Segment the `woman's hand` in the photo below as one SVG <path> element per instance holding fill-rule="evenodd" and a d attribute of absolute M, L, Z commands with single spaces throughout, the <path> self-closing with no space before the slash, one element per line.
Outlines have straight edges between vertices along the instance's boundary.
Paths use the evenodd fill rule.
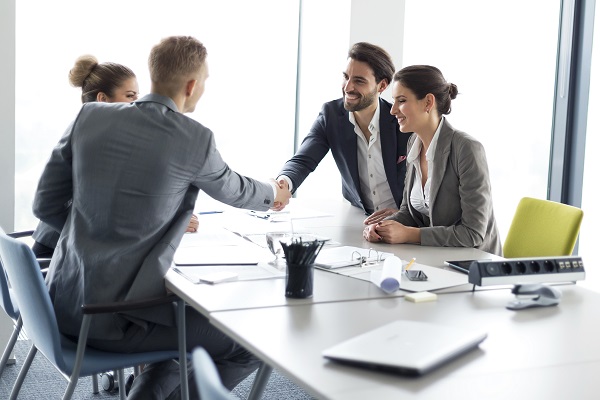
<path fill-rule="evenodd" d="M 363 235 L 364 239 L 370 242 L 380 242 L 384 239 L 377 233 L 376 228 L 377 224 L 372 224 L 367 226 L 366 226 L 363 231 Z"/>
<path fill-rule="evenodd" d="M 390 220 L 385 220 L 374 225 L 375 234 L 380 237 L 383 242 L 392 244 L 409 243 L 420 243 L 420 228 L 408 227 L 396 221 Z"/>
<path fill-rule="evenodd" d="M 198 217 L 194 214 L 192 214 L 190 221 L 186 229 L 186 232 L 196 232 L 199 226 L 199 222 Z"/>
<path fill-rule="evenodd" d="M 373 224 L 377 223 L 381 221 L 385 218 L 397 212 L 399 210 L 392 208 L 385 208 L 375 212 L 369 216 L 364 220 L 364 224 L 367 225 Z"/>

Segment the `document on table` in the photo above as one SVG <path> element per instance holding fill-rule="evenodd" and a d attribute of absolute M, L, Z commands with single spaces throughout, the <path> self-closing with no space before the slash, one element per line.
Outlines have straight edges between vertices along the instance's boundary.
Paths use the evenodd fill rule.
<path fill-rule="evenodd" d="M 281 271 L 265 263 L 254 265 L 230 265 L 208 266 L 176 266 L 171 268 L 175 271 L 194 283 L 207 283 L 212 284 L 240 280 L 252 280 L 285 278 L 285 271 Z"/>
<path fill-rule="evenodd" d="M 203 265 L 255 265 L 262 261 L 267 261 L 273 257 L 269 251 L 254 244 L 225 229 L 220 228 L 211 227 L 195 233 L 185 234 L 174 256 L 174 263 L 180 266 Z"/>
<path fill-rule="evenodd" d="M 322 249 L 317 258 L 315 267 L 327 271 L 371 282 L 379 287 L 382 281 L 381 275 L 385 259 L 393 255 L 392 253 L 371 251 L 369 255 L 369 249 L 358 248 L 350 246 L 342 246 L 328 249 Z M 469 279 L 467 275 L 414 262 L 410 270 L 422 270 L 429 278 L 425 281 L 411 281 L 406 276 L 402 275 L 399 289 L 414 292 L 429 291 L 467 284 Z M 361 263 L 356 253 L 360 253 L 361 256 L 365 257 L 366 263 Z M 403 265 L 409 261 L 402 260 Z"/>
<path fill-rule="evenodd" d="M 431 291 L 466 284 L 468 283 L 468 275 L 459 273 L 421 264 L 413 263 L 410 269 L 415 271 L 420 270 L 424 272 L 427 276 L 427 281 L 410 281 L 403 273 L 400 282 L 400 289 L 412 292 Z M 361 274 L 352 275 L 352 277 L 372 282 L 379 287 L 381 280 L 381 266 L 380 268 Z"/>
<path fill-rule="evenodd" d="M 374 266 L 384 261 L 386 257 L 393 256 L 393 253 L 381 252 L 371 249 L 367 249 L 351 246 L 338 246 L 321 250 L 315 261 L 315 267 L 329 270 L 334 269 L 352 267 L 357 267 L 352 271 L 359 271 L 364 272 L 364 267 Z M 353 273 L 349 270 L 345 272 L 339 272 L 344 274 L 348 272 Z"/>

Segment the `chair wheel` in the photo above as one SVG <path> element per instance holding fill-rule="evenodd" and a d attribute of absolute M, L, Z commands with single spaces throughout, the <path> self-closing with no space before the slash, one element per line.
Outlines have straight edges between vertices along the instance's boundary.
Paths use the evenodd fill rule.
<path fill-rule="evenodd" d="M 104 391 L 111 392 L 117 390 L 118 390 L 118 382 L 116 378 L 113 374 L 112 372 L 108 372 L 100 374 L 101 381 L 101 385 Z"/>

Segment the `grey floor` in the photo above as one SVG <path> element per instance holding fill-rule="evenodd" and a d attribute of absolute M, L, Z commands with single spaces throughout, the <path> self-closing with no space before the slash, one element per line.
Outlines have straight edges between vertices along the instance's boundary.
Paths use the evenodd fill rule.
<path fill-rule="evenodd" d="M 18 399 L 61 399 L 68 382 L 60 374 L 39 352 L 35 358 L 25 380 Z M 284 376 L 274 371 L 265 390 L 263 400 L 309 400 L 313 398 Z M 11 390 L 30 345 L 29 340 L 18 340 L 15 349 L 16 364 L 6 366 L 0 380 L 0 399 L 8 399 Z M 97 394 L 92 393 L 91 377 L 85 377 L 80 379 L 73 397 L 74 400 L 85 400 L 118 399 L 118 393 L 109 393 L 102 390 Z M 254 377 L 254 373 L 234 389 L 232 393 L 240 399 L 246 399 L 250 390 Z"/>

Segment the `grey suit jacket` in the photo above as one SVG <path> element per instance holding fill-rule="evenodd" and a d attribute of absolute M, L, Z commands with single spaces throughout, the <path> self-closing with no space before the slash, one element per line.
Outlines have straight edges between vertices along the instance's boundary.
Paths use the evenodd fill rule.
<path fill-rule="evenodd" d="M 315 170 L 318 165 L 330 150 L 340 172 L 342 181 L 342 194 L 351 204 L 364 210 L 371 214 L 373 210 L 365 210 L 360 187 L 357 151 L 357 139 L 353 124 L 349 120 L 349 112 L 344 109 L 342 98 L 324 104 L 308 135 L 304 139 L 296 154 L 285 164 L 279 174 L 287 176 L 292 180 L 295 192 L 309 174 Z M 410 134 L 400 132 L 396 118 L 390 114 L 391 104 L 385 100 L 379 98 L 380 118 L 379 123 L 383 162 L 386 176 L 397 207 L 401 204 L 406 167 L 406 145 Z"/>
<path fill-rule="evenodd" d="M 164 278 L 191 216 L 199 190 L 228 205 L 264 211 L 272 206 L 273 190 L 271 184 L 258 182 L 232 171 L 222 159 L 216 148 L 213 133 L 202 125 L 178 112 L 175 103 L 169 98 L 151 94 L 133 103 L 87 103 L 56 146 L 39 182 L 33 208 L 35 216 L 61 233 L 47 278 L 50 293 L 57 315 L 60 331 L 77 336 L 82 318 L 81 305 L 85 304 L 140 299 L 165 295 Z M 93 339 L 120 339 L 129 325 L 135 323 L 144 326 L 149 322 L 167 325 L 174 325 L 174 307 L 170 305 L 119 315 L 98 315 L 93 318 L 89 337 Z"/>
<path fill-rule="evenodd" d="M 408 164 L 402 204 L 398 212 L 389 218 L 408 226 L 421 227 L 421 245 L 459 247 L 474 247 L 493 254 L 502 255 L 501 244 L 493 210 L 491 187 L 485 151 L 481 143 L 465 133 L 454 129 L 444 118 L 439 135 L 434 161 L 434 170 L 430 171 L 431 177 L 430 200 L 430 219 L 413 208 L 409 201 L 410 193 L 416 174 L 415 164 Z M 409 152 L 417 136 L 413 134 L 408 144 Z"/>

